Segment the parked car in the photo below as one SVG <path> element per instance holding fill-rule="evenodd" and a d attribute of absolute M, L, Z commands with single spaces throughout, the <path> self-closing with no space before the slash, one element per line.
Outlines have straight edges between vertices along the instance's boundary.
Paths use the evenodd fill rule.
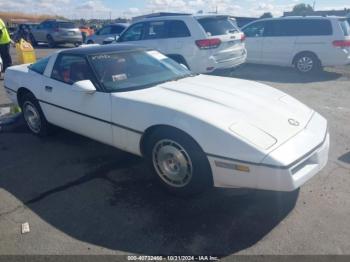
<path fill-rule="evenodd" d="M 233 21 L 229 16 L 223 15 L 210 14 L 206 15 L 167 14 L 158 16 L 152 15 L 137 21 L 121 34 L 117 41 L 119 43 L 133 43 L 155 49 L 165 54 L 177 62 L 186 65 L 193 73 L 204 73 L 211 72 L 217 69 L 232 68 L 237 67 L 246 61 L 246 51 L 244 43 L 244 34 L 235 25 Z"/>
<path fill-rule="evenodd" d="M 146 158 L 160 182 L 170 191 L 180 194 L 188 194 L 200 192 L 213 185 L 219 187 L 242 187 L 284 191 L 291 191 L 297 189 L 322 169 L 327 163 L 329 144 L 327 121 L 319 114 L 285 93 L 259 83 L 245 80 L 206 75 L 195 75 L 185 68 L 157 51 L 130 45 L 116 45 L 94 46 L 63 50 L 31 65 L 21 65 L 8 68 L 5 75 L 5 87 L 11 100 L 21 107 L 28 127 L 35 135 L 43 136 L 47 134 L 53 124 L 104 143 Z"/>
<path fill-rule="evenodd" d="M 15 33 L 14 34 L 13 38 L 15 42 L 17 42 L 21 39 L 23 39 L 29 42 L 30 40 L 31 42 L 31 35 L 32 29 L 34 29 L 40 24 L 36 23 L 21 23 L 23 24 L 19 24 Z"/>
<path fill-rule="evenodd" d="M 78 27 L 72 22 L 64 20 L 46 20 L 39 24 L 36 28 L 32 28 L 30 37 L 32 45 L 36 46 L 38 42 L 44 42 L 48 43 L 49 47 L 54 47 L 58 44 L 62 44 L 69 43 L 74 44 L 76 47 L 82 43 L 82 35 Z"/>
<path fill-rule="evenodd" d="M 242 28 L 247 38 L 246 45 L 248 52 L 248 56 L 247 61 L 253 63 L 266 64 L 284 66 L 292 66 L 302 73 L 308 73 L 317 71 L 323 67 L 345 65 L 350 63 L 350 28 L 348 23 L 345 18 L 333 17 L 282 17 L 284 18 L 263 19 L 249 24 Z"/>
<path fill-rule="evenodd" d="M 86 38 L 85 43 L 90 44 L 107 44 L 111 43 L 116 40 L 116 36 L 117 38 L 128 26 L 128 24 L 124 23 L 116 23 L 118 24 L 113 24 L 107 25 L 103 27 L 94 34 Z"/>

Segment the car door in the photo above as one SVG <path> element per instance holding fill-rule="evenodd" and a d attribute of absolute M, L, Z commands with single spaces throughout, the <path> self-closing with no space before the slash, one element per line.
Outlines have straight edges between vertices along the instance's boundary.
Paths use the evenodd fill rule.
<path fill-rule="evenodd" d="M 256 63 L 261 63 L 262 57 L 262 50 L 264 39 L 264 33 L 266 21 L 260 21 L 258 22 L 254 22 L 248 25 L 242 29 L 246 37 L 247 60 L 247 62 Z"/>
<path fill-rule="evenodd" d="M 286 66 L 287 65 L 291 65 L 293 57 L 295 47 L 296 37 L 295 30 L 297 27 L 295 19 L 287 19 L 285 20 L 270 20 L 266 22 L 264 33 L 264 39 L 262 49 L 262 55 L 261 59 L 262 63 L 266 64 Z"/>
<path fill-rule="evenodd" d="M 100 90 L 90 67 L 85 57 L 68 54 L 59 54 L 52 69 L 51 76 L 45 80 L 45 85 L 43 89 L 41 103 L 46 117 L 49 122 L 56 125 L 80 134 L 110 145 L 113 144 L 111 120 L 111 105 L 110 94 L 103 92 Z M 92 94 L 79 91 L 75 83 L 84 80 L 90 80 L 98 89 Z"/>
<path fill-rule="evenodd" d="M 38 26 L 34 31 L 33 29 L 33 34 L 36 41 L 39 42 L 46 41 L 46 36 L 45 31 L 46 33 L 46 29 L 48 26 L 48 22 L 44 22 L 39 25 Z M 44 37 L 45 35 L 45 39 Z"/>

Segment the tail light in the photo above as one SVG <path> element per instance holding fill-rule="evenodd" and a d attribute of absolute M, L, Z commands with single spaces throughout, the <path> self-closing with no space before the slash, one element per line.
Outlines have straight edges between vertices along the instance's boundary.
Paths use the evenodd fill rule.
<path fill-rule="evenodd" d="M 333 41 L 333 46 L 338 47 L 350 47 L 350 40 L 335 40 L 337 41 Z"/>
<path fill-rule="evenodd" d="M 195 42 L 197 46 L 201 49 L 210 49 L 219 47 L 221 43 L 221 40 L 217 38 L 211 38 L 213 39 L 208 39 L 198 40 Z"/>
<path fill-rule="evenodd" d="M 241 38 L 241 42 L 244 42 L 246 39 L 246 35 L 243 33 L 242 32 Z"/>

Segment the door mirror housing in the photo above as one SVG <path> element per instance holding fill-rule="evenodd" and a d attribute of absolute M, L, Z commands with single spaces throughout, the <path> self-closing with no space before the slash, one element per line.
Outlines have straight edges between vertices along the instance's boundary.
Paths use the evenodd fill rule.
<path fill-rule="evenodd" d="M 116 41 L 116 37 L 114 36 L 110 36 L 112 37 L 108 37 L 103 40 L 103 44 L 110 44 Z"/>
<path fill-rule="evenodd" d="M 73 90 L 75 90 L 75 91 L 87 94 L 92 94 L 96 92 L 96 89 L 93 83 L 89 80 L 80 80 L 82 81 L 78 81 L 73 84 Z"/>

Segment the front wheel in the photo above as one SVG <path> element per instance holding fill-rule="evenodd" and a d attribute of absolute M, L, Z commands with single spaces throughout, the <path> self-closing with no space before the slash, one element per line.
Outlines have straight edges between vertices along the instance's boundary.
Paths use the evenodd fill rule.
<path fill-rule="evenodd" d="M 193 139 L 183 132 L 173 129 L 167 129 L 163 130 L 158 130 L 152 134 L 147 144 L 146 157 L 156 176 L 161 185 L 171 192 L 180 195 L 191 195 L 200 193 L 211 187 L 213 184 L 211 170 L 208 160 L 202 149 L 200 147 Z"/>
<path fill-rule="evenodd" d="M 38 102 L 32 94 L 26 94 L 23 98 L 22 100 L 21 107 L 23 114 L 24 119 L 27 126 L 32 133 L 40 137 L 48 135 L 50 126 L 45 117 Z"/>

